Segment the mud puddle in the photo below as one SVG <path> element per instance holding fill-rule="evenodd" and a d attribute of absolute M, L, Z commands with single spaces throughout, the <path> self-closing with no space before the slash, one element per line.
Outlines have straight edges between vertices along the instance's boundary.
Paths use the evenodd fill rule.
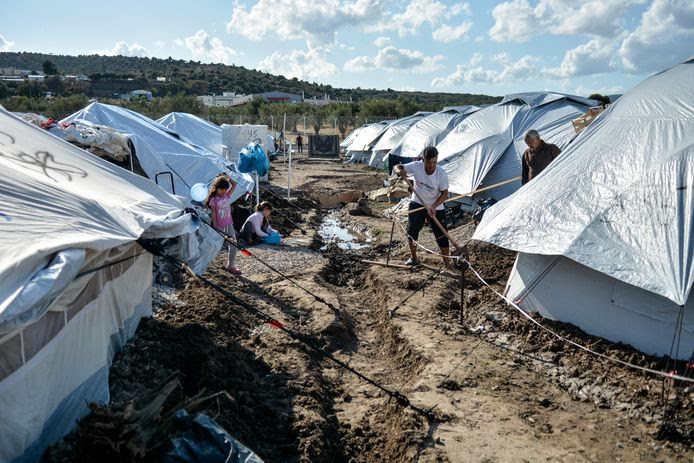
<path fill-rule="evenodd" d="M 330 245 L 334 244 L 339 248 L 346 251 L 359 250 L 367 248 L 371 237 L 366 234 L 362 233 L 350 228 L 343 223 L 334 211 L 324 218 L 318 230 L 318 235 L 323 244 L 320 248 L 321 252 L 327 250 Z"/>

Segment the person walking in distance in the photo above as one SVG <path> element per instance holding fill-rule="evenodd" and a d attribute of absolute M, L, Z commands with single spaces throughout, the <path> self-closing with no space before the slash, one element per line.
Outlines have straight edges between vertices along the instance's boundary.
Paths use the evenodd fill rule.
<path fill-rule="evenodd" d="M 448 198 L 449 179 L 444 169 L 437 165 L 438 153 L 436 148 L 431 146 L 424 149 L 421 160 L 395 166 L 394 173 L 404 178 L 411 174 L 414 181 L 414 187 L 425 204 L 420 204 L 419 200 L 413 192 L 408 210 L 423 209 L 408 214 L 408 222 L 407 233 L 411 257 L 406 261 L 406 265 L 414 266 L 419 264 L 417 257 L 417 238 L 427 219 L 433 232 L 442 255 L 445 267 L 449 267 L 449 241 L 446 235 L 431 218 L 436 217 L 445 229 L 444 203 Z"/>
<path fill-rule="evenodd" d="M 303 137 L 300 135 L 299 134 L 296 138 L 296 142 L 299 155 L 303 153 Z"/>

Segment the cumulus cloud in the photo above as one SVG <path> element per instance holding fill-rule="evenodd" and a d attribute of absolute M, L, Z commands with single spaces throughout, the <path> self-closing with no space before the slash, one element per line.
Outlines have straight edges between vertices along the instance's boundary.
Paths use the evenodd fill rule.
<path fill-rule="evenodd" d="M 236 55 L 236 51 L 229 47 L 225 46 L 221 39 L 214 37 L 210 37 L 204 29 L 200 29 L 194 35 L 175 42 L 185 47 L 191 52 L 194 58 L 203 61 L 209 61 L 215 63 L 232 64 L 232 57 Z"/>
<path fill-rule="evenodd" d="M 505 84 L 529 78 L 536 74 L 536 65 L 539 60 L 535 57 L 527 55 L 513 61 L 507 53 L 502 53 L 492 57 L 491 61 L 499 65 L 500 69 L 494 69 L 471 65 L 457 65 L 455 71 L 447 76 L 434 78 L 431 84 L 434 87 L 454 86 L 464 84 Z M 473 60 L 479 63 L 481 57 L 473 56 Z"/>
<path fill-rule="evenodd" d="M 377 46 L 377 47 L 382 48 L 389 44 L 392 40 L 388 37 L 379 37 L 372 42 Z"/>
<path fill-rule="evenodd" d="M 11 42 L 4 38 L 4 37 L 1 33 L 0 36 L 0 52 L 6 52 L 10 51 L 13 46 L 14 46 L 15 42 Z"/>
<path fill-rule="evenodd" d="M 258 69 L 274 74 L 284 75 L 285 77 L 320 81 L 335 74 L 337 70 L 335 65 L 327 61 L 326 57 L 321 51 L 321 49 L 309 49 L 307 50 L 294 50 L 288 53 L 275 52 L 271 55 L 263 59 L 258 65 Z"/>
<path fill-rule="evenodd" d="M 655 0 L 644 13 L 637 28 L 624 39 L 618 52 L 626 71 L 632 73 L 641 73 L 659 71 L 683 61 L 693 56 L 694 50 L 692 46 L 694 42 L 694 3 L 690 0 Z"/>
<path fill-rule="evenodd" d="M 495 22 L 488 35 L 494 40 L 499 42 L 510 41 L 522 42 L 527 41 L 531 36 L 547 33 L 558 35 L 588 35 L 596 37 L 611 38 L 619 36 L 624 30 L 622 23 L 624 17 L 634 5 L 643 4 L 646 0 L 586 0 L 579 2 L 572 0 L 539 0 L 533 7 L 528 0 L 513 0 L 500 3 L 491 12 Z"/>
<path fill-rule="evenodd" d="M 451 14 L 456 15 L 463 13 L 467 16 L 472 16 L 472 11 L 469 3 L 467 2 L 461 2 L 454 4 L 451 8 Z"/>
<path fill-rule="evenodd" d="M 415 34 L 421 26 L 427 23 L 433 27 L 442 23 L 444 19 L 453 14 L 455 14 L 451 8 L 445 4 L 437 0 L 411 0 L 406 9 L 401 13 L 394 14 L 391 18 L 386 18 L 382 26 L 387 29 L 395 29 L 401 37 Z M 458 14 L 463 10 L 458 9 Z"/>
<path fill-rule="evenodd" d="M 588 42 L 566 52 L 566 53 L 559 67 L 543 69 L 543 74 L 549 78 L 560 79 L 595 74 L 612 71 L 617 66 L 614 60 L 615 44 L 611 41 L 606 41 L 599 39 L 593 39 Z"/>
<path fill-rule="evenodd" d="M 361 56 L 351 59 L 344 64 L 344 70 L 352 72 L 361 72 L 382 69 L 390 71 L 410 71 L 416 73 L 422 73 L 433 72 L 442 68 L 440 62 L 446 58 L 442 55 L 426 56 L 420 51 L 397 48 L 393 46 L 388 46 L 380 50 L 375 57 Z"/>
<path fill-rule="evenodd" d="M 273 33 L 284 40 L 297 39 L 306 39 L 310 49 L 330 46 L 335 44 L 337 31 L 342 28 L 349 29 L 358 28 L 377 23 L 384 14 L 381 0 L 357 0 L 353 1 L 335 0 L 325 0 L 321 2 L 315 2 L 311 0 L 258 0 L 252 7 L 248 8 L 238 5 L 233 8 L 232 18 L 227 24 L 227 32 L 241 35 L 250 40 L 262 40 Z"/>
<path fill-rule="evenodd" d="M 145 48 L 134 42 L 131 46 L 126 41 L 121 41 L 116 43 L 112 49 L 108 50 L 100 50 L 92 52 L 92 54 L 95 54 L 107 56 L 114 56 L 143 57 L 147 57 L 150 55 L 149 51 Z"/>
<path fill-rule="evenodd" d="M 454 27 L 448 25 L 444 25 L 440 27 L 433 31 L 432 36 L 434 40 L 439 41 L 444 43 L 448 43 L 456 41 L 465 36 L 472 26 L 472 22 L 465 21 L 458 26 Z"/>

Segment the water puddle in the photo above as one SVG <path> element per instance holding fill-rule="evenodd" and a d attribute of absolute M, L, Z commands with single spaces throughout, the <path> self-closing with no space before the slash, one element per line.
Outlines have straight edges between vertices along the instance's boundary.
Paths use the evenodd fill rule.
<path fill-rule="evenodd" d="M 329 214 L 323 221 L 319 228 L 318 233 L 323 243 L 321 251 L 327 249 L 328 245 L 335 243 L 340 249 L 347 250 L 357 250 L 366 248 L 369 244 L 365 241 L 369 238 L 347 227 L 333 214 Z"/>

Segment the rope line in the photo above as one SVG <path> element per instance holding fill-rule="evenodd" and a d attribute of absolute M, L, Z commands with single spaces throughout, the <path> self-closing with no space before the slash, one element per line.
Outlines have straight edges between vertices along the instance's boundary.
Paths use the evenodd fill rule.
<path fill-rule="evenodd" d="M 570 340 L 549 328 L 546 327 L 533 318 L 515 303 L 492 287 L 484 279 L 472 266 L 469 261 L 465 260 L 473 274 L 479 279 L 482 284 L 490 289 L 499 297 L 505 301 L 511 306 L 517 310 L 521 315 L 541 329 L 547 332 L 556 338 L 577 348 L 596 356 L 617 364 L 648 373 L 663 377 L 687 382 L 694 383 L 694 379 L 687 376 L 680 375 L 675 372 L 667 372 L 656 370 L 627 362 L 595 351 L 574 341 Z"/>
<path fill-rule="evenodd" d="M 308 348 L 321 356 L 353 374 L 367 383 L 383 392 L 396 402 L 399 406 L 407 407 L 424 416 L 431 418 L 430 412 L 411 403 L 407 397 L 397 390 L 391 390 L 345 363 L 315 344 L 315 342 L 302 334 L 286 327 L 284 324 L 268 314 L 254 307 L 231 293 L 217 284 L 202 276 L 196 275 L 194 271 L 183 262 L 173 257 L 164 254 L 158 253 L 159 255 L 168 260 L 180 270 L 188 273 L 191 277 L 200 281 L 224 296 L 237 305 L 243 308 L 254 315 L 259 319 L 284 333 L 294 340 L 299 342 L 303 346 Z M 156 250 L 144 248 L 156 256 Z"/>

